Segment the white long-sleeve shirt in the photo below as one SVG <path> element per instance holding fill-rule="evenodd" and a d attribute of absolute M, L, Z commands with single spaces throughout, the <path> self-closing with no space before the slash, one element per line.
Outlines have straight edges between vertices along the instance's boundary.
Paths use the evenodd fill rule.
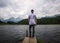
<path fill-rule="evenodd" d="M 35 17 L 37 15 L 31 14 L 28 16 L 30 17 L 29 21 L 29 25 L 31 25 L 36 24 Z"/>

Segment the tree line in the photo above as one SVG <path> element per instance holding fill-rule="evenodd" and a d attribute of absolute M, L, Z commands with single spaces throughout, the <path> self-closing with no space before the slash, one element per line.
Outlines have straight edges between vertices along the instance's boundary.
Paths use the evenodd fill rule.
<path fill-rule="evenodd" d="M 38 26 L 40 24 L 60 24 L 60 16 L 55 16 L 57 17 L 46 17 L 38 19 L 37 18 L 37 22 Z M 10 21 L 9 21 L 6 23 L 5 23 L 1 21 L 0 20 L 0 24 L 24 24 L 22 25 L 27 24 L 28 24 L 28 19 L 24 19 L 22 20 L 17 23 Z"/>

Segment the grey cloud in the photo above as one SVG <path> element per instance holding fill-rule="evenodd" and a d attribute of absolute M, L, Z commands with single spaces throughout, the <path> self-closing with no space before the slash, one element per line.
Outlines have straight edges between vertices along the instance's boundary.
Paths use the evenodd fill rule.
<path fill-rule="evenodd" d="M 44 0 L 45 2 L 57 4 L 58 3 L 60 3 L 60 0 Z"/>
<path fill-rule="evenodd" d="M 0 7 L 4 7 L 7 6 L 6 2 L 4 0 L 0 0 Z"/>
<path fill-rule="evenodd" d="M 0 2 L 0 7 L 5 7 L 6 5 L 5 4 L 1 4 Z"/>
<path fill-rule="evenodd" d="M 58 12 L 60 12 L 60 6 L 57 6 L 54 10 Z"/>
<path fill-rule="evenodd" d="M 0 7 L 6 7 L 11 4 L 11 1 L 7 0 L 0 0 Z"/>
<path fill-rule="evenodd" d="M 50 14 L 55 12 L 57 12 L 55 11 L 60 12 L 60 0 L 44 0 L 44 4 L 43 6 L 42 9 L 43 7 L 42 12 L 46 14 Z M 47 5 L 48 6 L 44 6 L 46 3 Z"/>
<path fill-rule="evenodd" d="M 41 16 L 42 17 L 42 16 L 46 16 L 47 13 L 47 16 L 49 16 L 48 14 L 50 14 L 51 15 L 54 14 L 54 15 L 60 12 L 60 0 L 36 0 L 33 2 L 33 5 L 31 3 L 28 3 L 28 2 L 32 2 L 32 0 L 26 0 L 25 2 L 24 0 L 0 0 L 0 8 L 3 8 L 3 9 L 0 9 L 0 13 L 1 15 L 0 16 L 2 16 L 3 18 L 5 19 L 5 18 L 10 18 L 10 16 L 12 17 L 16 17 L 17 16 L 18 17 L 18 16 L 22 18 L 24 18 L 22 17 L 23 15 L 28 15 L 30 12 L 29 11 L 31 9 L 32 5 L 34 9 L 38 9 L 38 12 L 36 12 L 38 14 L 39 17 Z M 3 17 L 3 15 L 6 15 Z M 26 9 L 28 10 L 26 11 Z M 40 16 L 39 14 L 41 14 Z M 25 18 L 26 16 L 24 16 Z M 23 12 L 23 15 L 22 15 Z M 44 14 L 44 15 L 41 15 Z M 11 15 L 9 16 L 9 15 Z M 4 8 L 5 7 L 5 8 Z M 26 14 L 25 14 L 26 13 Z M 8 16 L 7 16 L 8 15 Z M 22 16 L 21 15 L 22 15 Z M 6 17 L 5 17 L 6 16 Z"/>

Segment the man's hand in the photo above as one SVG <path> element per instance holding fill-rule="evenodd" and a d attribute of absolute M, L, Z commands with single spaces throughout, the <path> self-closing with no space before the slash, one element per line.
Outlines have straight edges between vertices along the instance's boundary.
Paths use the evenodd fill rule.
<path fill-rule="evenodd" d="M 36 23 L 35 26 L 37 25 Z"/>

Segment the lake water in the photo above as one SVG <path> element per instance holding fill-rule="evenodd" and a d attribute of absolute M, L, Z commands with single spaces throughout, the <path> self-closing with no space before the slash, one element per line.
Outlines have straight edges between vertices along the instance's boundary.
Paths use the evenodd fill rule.
<path fill-rule="evenodd" d="M 29 27 L 28 25 L 0 25 L 0 43 L 22 43 L 23 38 L 24 39 L 26 32 L 27 29 L 28 31 Z M 35 34 L 38 40 L 39 39 L 46 41 L 48 43 L 60 43 L 60 25 L 37 25 L 35 29 Z"/>

